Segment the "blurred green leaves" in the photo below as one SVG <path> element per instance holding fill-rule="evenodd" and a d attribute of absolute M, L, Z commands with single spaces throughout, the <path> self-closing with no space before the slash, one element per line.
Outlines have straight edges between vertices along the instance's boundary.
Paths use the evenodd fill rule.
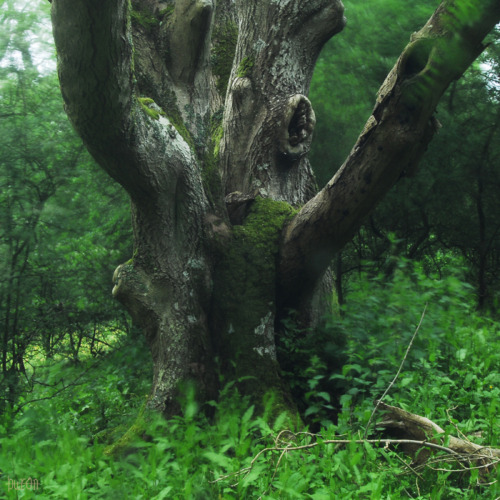
<path fill-rule="evenodd" d="M 342 164 L 354 144 L 373 108 L 377 91 L 407 43 L 412 32 L 420 28 L 430 16 L 439 2 L 427 0 L 409 5 L 404 2 L 371 0 L 356 2 L 344 1 L 347 24 L 343 31 L 328 42 L 322 52 L 315 70 L 310 96 L 316 114 L 317 120 L 311 154 L 311 161 L 321 187 L 328 181 Z"/>
<path fill-rule="evenodd" d="M 16 395 L 16 373 L 22 373 L 33 355 L 30 346 L 40 346 L 49 357 L 58 352 L 76 358 L 83 338 L 95 338 L 102 326 L 114 322 L 117 327 L 121 316 L 123 329 L 128 322 L 110 297 L 110 282 L 114 267 L 131 255 L 130 228 L 127 199 L 119 189 L 94 163 L 73 131 L 65 115 L 55 68 L 53 45 L 46 45 L 51 38 L 47 2 L 38 2 L 34 5 L 20 2 L 3 2 L 0 8 L 0 210 L 0 293 L 1 353 L 0 398 L 14 402 Z M 70 351 L 58 343 L 68 334 L 70 338 Z"/>

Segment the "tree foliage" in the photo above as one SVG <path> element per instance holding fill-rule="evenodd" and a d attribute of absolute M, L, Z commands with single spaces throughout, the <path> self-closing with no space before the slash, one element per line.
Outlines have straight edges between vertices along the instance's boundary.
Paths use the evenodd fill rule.
<path fill-rule="evenodd" d="M 45 45 L 48 25 L 48 14 L 45 6 L 40 12 L 8 2 L 3 4 L 1 23 L 9 30 L 2 30 L 3 57 L 0 66 L 0 201 L 0 306 L 2 330 L 2 397 L 14 405 L 17 395 L 17 383 L 20 374 L 24 374 L 33 354 L 33 345 L 41 348 L 47 357 L 61 350 L 61 340 L 69 336 L 70 341 L 63 350 L 65 355 L 76 358 L 83 339 L 95 338 L 104 323 L 118 320 L 122 316 L 106 292 L 110 267 L 109 258 L 118 259 L 129 251 L 128 206 L 123 196 L 94 165 L 68 123 L 60 98 L 51 45 Z"/>
<path fill-rule="evenodd" d="M 409 35 L 423 25 L 439 2 L 435 0 L 427 0 L 416 3 L 409 9 L 407 4 L 401 2 L 372 0 L 357 2 L 348 0 L 344 2 L 346 10 L 347 24 L 340 36 L 335 37 L 326 44 L 316 66 L 311 86 L 311 98 L 317 114 L 317 124 L 311 152 L 311 160 L 320 186 L 326 183 L 343 163 L 361 131 L 373 107 L 377 92 L 407 43 Z M 381 22 L 372 22 L 375 18 Z"/>

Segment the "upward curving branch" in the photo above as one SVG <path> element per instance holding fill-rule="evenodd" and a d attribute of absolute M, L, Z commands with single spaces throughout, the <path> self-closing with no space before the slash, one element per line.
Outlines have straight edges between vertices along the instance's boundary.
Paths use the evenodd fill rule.
<path fill-rule="evenodd" d="M 85 1 L 74 1 L 61 0 L 52 3 L 53 31 L 57 49 L 59 75 L 66 111 L 72 123 L 85 142 L 96 151 L 105 151 L 107 145 L 120 141 L 131 127 L 132 97 L 134 93 L 132 67 L 132 48 L 128 23 L 128 1 L 103 3 L 95 0 Z"/>
<path fill-rule="evenodd" d="M 201 187 L 201 180 L 196 174 L 196 159 L 184 137 L 175 128 L 172 121 L 152 99 L 141 98 L 140 75 L 136 73 L 129 1 L 103 2 L 96 0 L 54 0 L 52 4 L 53 29 L 58 55 L 58 67 L 62 93 L 67 114 L 88 149 L 102 167 L 127 190 L 136 203 L 151 203 L 164 191 L 173 191 L 179 179 L 186 183 L 198 183 Z M 141 43 L 137 49 L 143 50 Z"/>
<path fill-rule="evenodd" d="M 500 20 L 500 2 L 493 0 L 470 2 L 466 0 L 445 0 L 421 30 L 414 34 L 379 91 L 375 108 L 345 163 L 323 189 L 301 209 L 284 231 L 280 260 L 279 280 L 283 303 L 292 308 L 297 302 L 311 294 L 315 285 L 326 269 L 334 253 L 340 250 L 352 237 L 364 218 L 401 176 L 411 174 L 438 128 L 439 124 L 433 116 L 439 99 L 451 82 L 459 77 L 485 48 L 482 42 L 486 36 Z"/>
<path fill-rule="evenodd" d="M 316 188 L 311 169 L 306 156 L 314 127 L 314 115 L 307 97 L 316 60 L 325 42 L 344 27 L 343 6 L 341 0 L 286 0 L 278 2 L 273 0 L 250 1 L 238 0 L 235 6 L 240 20 L 238 38 L 225 106 L 223 123 L 224 133 L 220 148 L 221 164 L 226 194 L 237 191 L 248 193 L 259 191 L 263 196 L 286 201 L 296 205 L 304 203 L 312 196 Z M 299 126 L 295 126 L 302 118 L 305 122 Z M 292 118 L 296 114 L 296 120 L 292 124 Z M 290 129 L 295 127 L 295 133 Z"/>
<path fill-rule="evenodd" d="M 210 256 L 205 244 L 205 219 L 209 206 L 202 179 L 196 141 L 197 123 L 205 120 L 209 104 L 207 36 L 210 32 L 212 2 L 206 0 L 176 1 L 177 14 L 157 11 L 158 2 L 147 0 L 52 0 L 52 15 L 61 87 L 68 116 L 87 147 L 100 165 L 128 191 L 132 201 L 132 221 L 134 233 L 134 257 L 115 270 L 113 295 L 126 306 L 137 324 L 141 326 L 151 349 L 155 367 L 151 405 L 166 411 L 177 412 L 175 397 L 180 382 L 197 378 L 199 387 L 213 386 L 209 367 L 213 361 L 207 321 L 210 287 Z M 168 50 L 183 40 L 196 41 L 195 47 L 182 59 Z M 191 130 L 186 117 L 195 116 Z"/>

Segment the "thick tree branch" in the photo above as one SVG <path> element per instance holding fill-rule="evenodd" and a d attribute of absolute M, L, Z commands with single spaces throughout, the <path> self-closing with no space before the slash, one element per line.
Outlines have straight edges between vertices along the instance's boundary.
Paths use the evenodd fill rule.
<path fill-rule="evenodd" d="M 447 435 L 441 427 L 427 418 L 411 413 L 399 408 L 391 406 L 380 401 L 376 403 L 386 412 L 383 421 L 377 424 L 378 427 L 390 430 L 397 430 L 403 433 L 404 437 L 421 441 L 430 441 L 439 444 L 443 444 L 446 438 L 447 447 L 456 453 L 471 461 L 484 459 L 488 457 L 493 458 L 500 458 L 500 450 L 492 447 L 478 445 L 467 440 L 461 439 L 451 435 Z M 441 434 L 444 438 L 439 438 Z"/>
<path fill-rule="evenodd" d="M 183 119 L 188 113 L 200 117 L 200 107 L 210 107 L 201 93 L 209 94 L 209 90 L 196 91 L 203 86 L 199 74 L 193 79 L 179 67 L 182 54 L 177 54 L 178 63 L 166 63 L 162 35 L 180 29 L 205 30 L 194 37 L 202 44 L 208 29 L 206 23 L 190 25 L 189 20 L 196 18 L 197 5 L 210 2 L 176 2 L 175 9 L 194 4 L 194 10 L 183 11 L 195 16 L 189 19 L 175 18 L 173 24 L 163 25 L 157 15 L 156 2 L 120 0 L 52 0 L 52 14 L 62 92 L 68 115 L 89 150 L 101 166 L 127 190 L 132 199 L 132 219 L 134 234 L 134 257 L 115 271 L 113 293 L 128 309 L 137 324 L 141 326 L 151 348 L 155 369 L 151 405 L 168 412 L 178 412 L 175 396 L 180 381 L 195 379 L 201 389 L 205 383 L 212 387 L 212 359 L 207 318 L 211 280 L 204 221 L 208 206 L 195 147 L 197 138 L 189 133 Z M 147 95 L 160 79 L 157 94 Z M 190 50 L 186 64 L 194 63 Z M 210 8 L 202 8 L 202 13 L 210 15 Z M 175 71 L 175 79 L 167 70 Z"/>
<path fill-rule="evenodd" d="M 316 187 L 309 164 L 305 156 L 308 151 L 314 125 L 314 114 L 306 97 L 317 58 L 324 43 L 344 27 L 343 6 L 341 0 L 288 0 L 277 2 L 270 0 L 255 2 L 240 0 L 235 3 L 240 21 L 238 39 L 232 72 L 230 77 L 224 117 L 224 135 L 221 142 L 220 153 L 226 194 L 236 191 L 247 193 L 260 189 L 263 196 L 284 200 L 299 205 L 309 199 Z"/>
<path fill-rule="evenodd" d="M 166 29 L 169 42 L 168 60 L 171 76 L 175 82 L 190 85 L 194 84 L 195 77 L 200 71 L 200 67 L 208 64 L 208 44 L 214 6 L 212 0 L 177 0 L 170 24 Z"/>
<path fill-rule="evenodd" d="M 52 7 L 53 30 L 58 54 L 58 65 L 61 88 L 67 114 L 88 149 L 102 167 L 126 189 L 137 204 L 154 202 L 161 193 L 163 204 L 165 200 L 165 191 L 173 196 L 169 199 L 173 202 L 176 188 L 181 177 L 183 183 L 192 182 L 202 185 L 197 170 L 196 159 L 185 139 L 177 130 L 161 108 L 150 99 L 140 98 L 134 71 L 134 54 L 128 1 L 102 2 L 95 0 L 54 0 Z"/>
<path fill-rule="evenodd" d="M 52 5 L 53 32 L 57 48 L 59 75 L 66 111 L 74 126 L 85 142 L 95 149 L 104 151 L 108 145 L 122 139 L 124 132 L 131 127 L 130 121 L 133 99 L 132 47 L 130 30 L 128 24 L 128 1 L 122 0 L 115 2 L 101 2 L 97 0 L 55 0 Z"/>
<path fill-rule="evenodd" d="M 365 217 L 400 177 L 413 171 L 438 127 L 438 123 L 433 117 L 438 101 L 450 83 L 459 77 L 485 48 L 482 41 L 500 19 L 500 3 L 496 0 L 471 3 L 466 0 L 447 0 L 442 3 L 424 27 L 413 36 L 379 91 L 375 108 L 345 163 L 324 188 L 304 206 L 284 231 L 280 265 L 280 287 L 285 305 L 293 307 L 297 301 L 311 293 L 315 285 L 326 269 L 333 255 L 349 241 Z"/>

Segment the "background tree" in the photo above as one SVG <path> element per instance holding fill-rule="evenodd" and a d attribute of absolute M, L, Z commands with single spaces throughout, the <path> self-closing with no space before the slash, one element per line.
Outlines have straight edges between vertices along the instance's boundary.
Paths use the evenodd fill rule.
<path fill-rule="evenodd" d="M 58 353 L 76 358 L 83 339 L 94 336 L 96 342 L 101 325 L 113 321 L 118 327 L 120 315 L 107 293 L 110 256 L 123 256 L 129 253 L 127 203 L 122 194 L 93 163 L 69 125 L 62 106 L 57 84 L 53 51 L 47 31 L 49 16 L 45 3 L 40 5 L 41 10 L 35 14 L 35 9 L 5 1 L 0 12 L 2 25 L 0 75 L 0 291 L 1 355 L 0 404 L 13 406 L 17 398 L 19 377 L 26 374 L 26 364 L 32 362 L 33 346 L 39 346 L 48 357 Z M 74 341 L 69 343 L 71 349 L 61 349 L 61 340 L 69 336 Z M 102 214 L 106 217 L 105 222 L 96 224 Z"/>
<path fill-rule="evenodd" d="M 213 394 L 215 387 L 214 354 L 220 358 L 222 371 L 231 377 L 253 377 L 252 390 L 257 397 L 272 391 L 280 404 L 288 405 L 275 355 L 274 338 L 282 318 L 293 308 L 304 325 L 314 321 L 316 290 L 333 255 L 351 239 L 366 214 L 399 178 L 413 171 L 436 130 L 435 108 L 446 87 L 461 74 L 483 50 L 482 40 L 500 18 L 498 2 L 443 1 L 424 28 L 415 34 L 381 87 L 374 110 L 346 162 L 318 194 L 307 157 L 316 120 L 307 94 L 316 60 L 324 43 L 345 26 L 341 1 L 240 1 L 180 0 L 163 4 L 142 0 L 113 2 L 52 0 L 52 14 L 62 92 L 69 118 L 94 158 L 131 195 L 134 236 L 134 257 L 115 271 L 114 295 L 126 305 L 135 321 L 142 326 L 154 358 L 154 378 L 151 405 L 167 414 L 178 412 L 175 396 L 180 383 L 193 379 L 203 398 Z M 216 75 L 211 54 L 224 71 Z M 230 74 L 225 95 L 221 79 Z"/>
<path fill-rule="evenodd" d="M 435 199 L 435 192 L 441 192 L 441 203 L 429 203 L 430 221 L 437 243 L 446 249 L 462 256 L 469 271 L 469 278 L 476 288 L 478 307 L 493 306 L 493 300 L 498 293 L 498 253 L 500 249 L 498 214 L 499 205 L 498 194 L 500 180 L 497 166 L 500 125 L 498 85 L 498 46 L 492 45 L 485 59 L 487 66 L 476 65 L 450 92 L 447 100 L 443 102 L 442 113 L 449 115 L 452 126 L 444 132 L 442 140 L 454 144 L 447 153 L 436 151 L 428 168 L 434 172 L 434 183 L 428 191 L 428 197 Z M 444 168 L 452 168 L 455 173 L 452 180 L 446 179 L 442 172 Z M 457 191 L 458 184 L 462 188 Z"/>
<path fill-rule="evenodd" d="M 408 41 L 408 34 L 419 29 L 439 2 L 429 0 L 413 5 L 409 16 L 408 6 L 400 2 L 382 2 L 371 0 L 362 3 L 346 0 L 344 4 L 349 21 L 341 36 L 332 39 L 325 45 L 315 70 L 311 88 L 311 101 L 315 103 L 317 123 L 311 150 L 311 162 L 320 184 L 326 183 L 332 175 L 332 171 L 341 166 L 364 125 L 366 116 L 370 114 L 377 91 Z M 426 230 L 419 232 L 419 215 L 415 222 L 405 209 L 408 204 L 407 193 L 402 195 L 401 181 L 364 223 L 347 247 L 336 255 L 333 265 L 335 289 L 338 301 L 341 305 L 345 300 L 345 287 L 351 273 L 373 265 L 377 265 L 376 273 L 387 261 L 388 255 L 394 252 L 392 232 L 399 241 L 406 241 L 404 235 L 408 232 L 418 241 L 428 242 Z M 372 19 L 384 19 L 383 23 L 371 23 Z M 390 35 L 386 34 L 390 25 Z M 392 221 L 397 225 L 397 232 Z M 387 216 L 391 222 L 387 224 Z"/>
<path fill-rule="evenodd" d="M 322 51 L 315 69 L 311 87 L 311 101 L 315 103 L 315 109 L 317 121 L 311 151 L 311 161 L 320 186 L 328 181 L 332 175 L 332 168 L 341 166 L 366 122 L 366 116 L 371 113 L 377 92 L 393 65 L 408 42 L 409 33 L 417 31 L 429 17 L 429 13 L 440 3 L 435 0 L 425 0 L 414 4 L 409 15 L 408 6 L 400 2 L 381 2 L 377 0 L 368 0 L 361 3 L 350 0 L 344 2 L 348 22 L 341 35 L 330 40 Z M 373 19 L 384 19 L 382 23 L 372 23 Z M 390 35 L 386 33 L 390 26 Z"/>

